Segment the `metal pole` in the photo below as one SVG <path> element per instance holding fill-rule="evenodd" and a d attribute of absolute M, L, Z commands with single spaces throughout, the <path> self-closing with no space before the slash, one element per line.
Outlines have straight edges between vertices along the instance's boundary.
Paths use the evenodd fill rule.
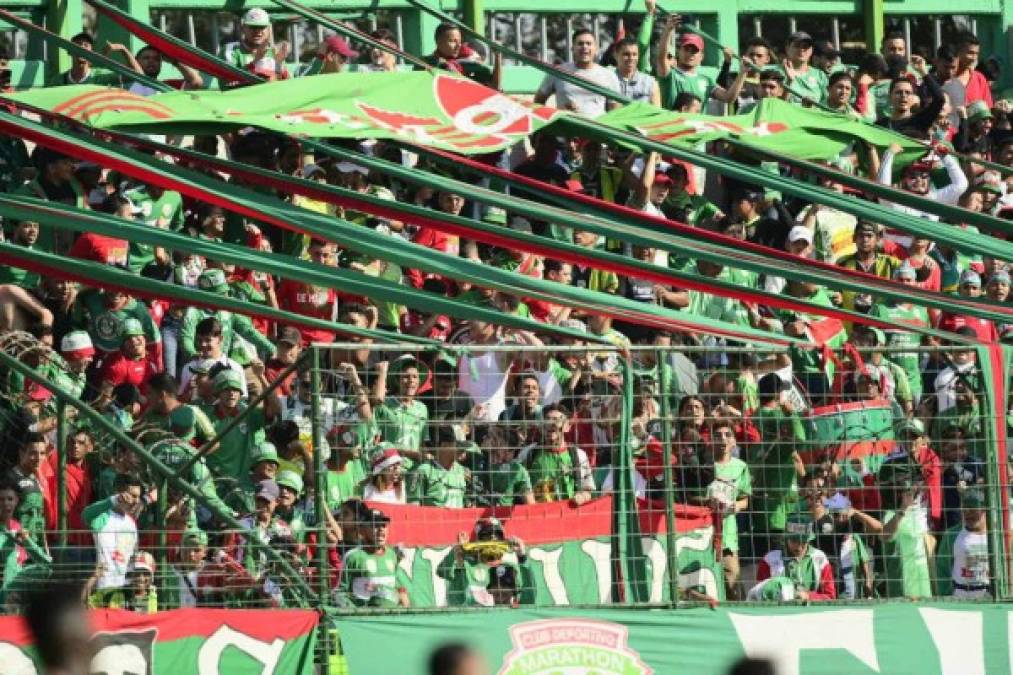
<path fill-rule="evenodd" d="M 192 11 L 188 11 L 186 14 L 188 37 L 190 44 L 196 46 L 197 42 L 196 38 L 196 34 L 195 23 Z"/>
<path fill-rule="evenodd" d="M 158 484 L 158 493 L 157 504 L 154 522 L 163 524 L 159 531 L 158 538 L 157 566 L 158 572 L 154 579 L 159 596 L 164 599 L 166 595 L 166 583 L 169 557 L 167 552 L 168 542 L 168 534 L 167 529 L 164 525 L 168 501 L 168 481 L 164 477 Z"/>
<path fill-rule="evenodd" d="M 762 37 L 763 32 L 762 28 L 763 26 L 762 17 L 759 15 L 753 17 L 754 37 Z"/>
<path fill-rule="evenodd" d="M 313 455 L 315 476 L 314 495 L 317 530 L 318 598 L 321 603 L 327 603 L 329 586 L 327 528 L 325 490 L 326 480 L 322 449 L 323 445 L 323 433 L 321 421 L 320 353 L 318 349 L 311 345 L 312 357 L 311 373 L 312 405 L 312 425 Z M 326 656 L 322 665 L 324 675 L 329 672 L 330 637 L 326 621 L 320 621 L 321 631 L 320 638 L 323 652 Z"/>
<path fill-rule="evenodd" d="M 57 456 L 58 462 L 57 483 L 58 544 L 61 549 L 67 546 L 68 511 L 67 504 L 67 487 L 66 483 L 67 463 L 66 441 L 67 437 L 66 404 L 62 399 L 58 399 L 57 404 Z"/>
<path fill-rule="evenodd" d="M 672 604 L 677 604 L 679 600 L 678 585 L 678 554 L 676 544 L 674 505 L 674 480 L 671 461 L 672 455 L 672 438 L 670 402 L 666 379 L 664 375 L 664 358 L 668 358 L 661 349 L 656 349 L 656 367 L 658 371 L 659 391 L 662 424 L 664 473 L 663 473 L 665 501 L 666 541 L 667 564 L 666 569 Z"/>

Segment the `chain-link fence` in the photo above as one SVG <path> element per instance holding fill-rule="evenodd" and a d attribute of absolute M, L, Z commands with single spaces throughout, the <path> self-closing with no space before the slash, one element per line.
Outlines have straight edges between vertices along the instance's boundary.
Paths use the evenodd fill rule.
<path fill-rule="evenodd" d="M 595 605 L 692 601 L 957 597 L 991 599 L 1006 595 L 1005 415 L 997 415 L 995 370 L 984 350 L 960 347 L 889 347 L 870 344 L 817 354 L 724 346 L 448 345 L 441 349 L 359 343 L 316 346 L 262 390 L 255 388 L 230 412 L 218 406 L 234 386 L 215 375 L 214 404 L 176 401 L 168 412 L 157 381 L 149 382 L 143 412 L 114 397 L 98 413 L 67 393 L 69 366 L 31 338 L 4 336 L 7 466 L 0 485 L 5 607 L 15 607 L 21 592 L 54 577 L 73 576 L 87 583 L 81 597 L 92 606 L 157 611 L 179 607 L 331 607 L 339 611 L 505 605 Z M 31 384 L 39 372 L 52 384 Z"/>

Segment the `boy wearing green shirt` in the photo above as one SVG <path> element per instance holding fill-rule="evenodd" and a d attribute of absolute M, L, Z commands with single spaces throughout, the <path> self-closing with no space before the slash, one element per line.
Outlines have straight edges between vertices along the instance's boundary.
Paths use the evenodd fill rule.
<path fill-rule="evenodd" d="M 362 446 L 357 432 L 349 426 L 338 427 L 331 435 L 330 446 L 332 452 L 327 461 L 327 470 L 325 476 L 325 497 L 328 507 L 332 511 L 337 510 L 344 501 L 361 496 L 364 488 L 363 484 L 367 476 L 366 469 L 362 456 Z"/>
<path fill-rule="evenodd" d="M 219 440 L 217 449 L 208 456 L 208 464 L 217 475 L 246 476 L 250 467 L 250 457 L 252 446 L 265 440 L 265 429 L 279 416 L 280 404 L 275 394 L 269 394 L 262 405 L 248 412 L 246 404 L 241 402 L 242 390 L 242 374 L 227 368 L 214 377 L 214 391 L 217 398 L 215 404 L 202 408 L 215 427 L 216 435 L 220 435 L 235 417 L 245 413 L 243 421 L 236 425 Z"/>
<path fill-rule="evenodd" d="M 397 446 L 410 458 L 414 460 L 420 459 L 419 451 L 426 437 L 426 427 L 428 420 L 428 411 L 425 405 L 416 398 L 420 385 L 428 379 L 430 369 L 412 356 L 405 356 L 395 361 L 390 367 L 388 376 L 383 382 L 396 392 L 393 396 L 378 397 L 382 401 L 374 410 L 374 418 L 382 440 Z"/>
<path fill-rule="evenodd" d="M 757 382 L 760 406 L 754 417 L 754 423 L 761 435 L 760 450 L 752 463 L 756 470 L 757 493 L 759 497 L 759 510 L 763 523 L 761 531 L 766 533 L 773 540 L 784 533 L 787 516 L 797 500 L 797 480 L 802 462 L 798 451 L 805 440 L 805 432 L 800 419 L 787 398 L 788 386 L 777 373 L 767 373 Z M 776 543 L 772 542 L 768 549 L 776 548 Z"/>
<path fill-rule="evenodd" d="M 898 465 L 889 476 L 881 476 L 884 511 L 882 536 L 885 544 L 884 556 L 886 575 L 886 595 L 891 598 L 904 597 L 911 599 L 922 599 L 931 597 L 932 593 L 928 553 L 926 542 L 927 531 L 927 516 L 922 505 L 923 500 L 920 476 L 914 476 L 909 465 Z"/>
<path fill-rule="evenodd" d="M 591 500 L 595 485 L 587 455 L 582 449 L 566 444 L 565 435 L 569 428 L 568 412 L 557 404 L 544 406 L 541 444 L 524 447 L 518 461 L 528 469 L 537 502 L 569 500 L 578 506 Z"/>
<path fill-rule="evenodd" d="M 339 601 L 358 607 L 409 607 L 409 598 L 401 578 L 403 574 L 398 565 L 398 556 L 396 550 L 387 544 L 390 518 L 378 509 L 372 509 L 359 524 L 359 532 L 364 544 L 348 552 L 343 559 L 341 584 L 338 593 Z"/>
<path fill-rule="evenodd" d="M 471 478 L 466 468 L 456 461 L 460 451 L 455 431 L 449 426 L 442 425 L 435 429 L 436 447 L 434 452 L 435 458 L 417 466 L 409 476 L 409 502 L 425 506 L 436 506 L 450 508 L 463 508 L 465 505 L 467 485 Z"/>
<path fill-rule="evenodd" d="M 734 429 L 730 420 L 718 418 L 711 426 L 714 481 L 706 488 L 705 501 L 721 519 L 721 549 L 727 597 L 732 600 L 740 600 L 742 595 L 739 586 L 740 567 L 739 562 L 739 543 L 737 521 L 737 514 L 747 508 L 752 491 L 752 484 L 749 468 L 746 463 L 732 454 L 737 445 Z"/>
<path fill-rule="evenodd" d="M 516 439 L 516 434 L 511 434 L 507 428 L 501 425 L 494 425 L 489 428 L 482 446 L 488 451 L 488 460 L 484 464 L 485 471 L 479 471 L 473 482 L 478 503 L 488 506 L 512 506 L 518 504 L 534 504 L 535 502 L 530 475 L 526 468 L 515 459 L 516 448 L 512 441 Z"/>

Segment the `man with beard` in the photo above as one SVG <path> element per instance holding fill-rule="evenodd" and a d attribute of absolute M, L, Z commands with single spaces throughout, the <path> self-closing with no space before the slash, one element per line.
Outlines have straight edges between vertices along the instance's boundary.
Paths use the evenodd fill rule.
<path fill-rule="evenodd" d="M 545 406 L 542 412 L 543 424 L 540 442 L 536 445 L 530 445 L 522 449 L 518 459 L 529 471 L 536 499 L 541 502 L 568 500 L 578 506 L 590 501 L 595 487 L 589 460 L 584 450 L 566 443 L 565 435 L 569 428 L 568 412 L 558 405 Z"/>
<path fill-rule="evenodd" d="M 16 221 L 11 227 L 10 244 L 34 251 L 35 245 L 39 238 L 40 226 L 38 222 L 30 221 Z M 0 268 L 0 284 L 14 284 L 27 289 L 33 288 L 39 283 L 39 274 L 30 271 L 5 265 Z"/>
<path fill-rule="evenodd" d="M 399 558 L 395 548 L 387 544 L 390 518 L 378 509 L 373 509 L 364 514 L 358 528 L 363 544 L 345 554 L 342 564 L 343 570 L 340 588 L 337 593 L 339 601 L 358 607 L 409 607 L 410 603 L 406 589 L 399 581 Z"/>
<path fill-rule="evenodd" d="M 152 79 L 156 80 L 160 77 L 164 58 L 162 52 L 149 45 L 140 48 L 134 56 L 135 62 L 143 74 Z M 199 89 L 203 87 L 203 79 L 198 71 L 176 60 L 169 58 L 170 64 L 176 68 L 183 77 L 182 82 L 171 80 L 167 83 L 177 88 L 190 89 Z M 145 85 L 134 82 L 128 88 L 129 92 L 142 96 L 149 96 L 158 92 Z"/>
<path fill-rule="evenodd" d="M 251 8 L 243 15 L 240 41 L 227 43 L 222 46 L 221 58 L 237 68 L 252 72 L 270 81 L 289 78 L 289 73 L 284 65 L 289 52 L 289 45 L 285 40 L 272 45 L 272 34 L 271 21 L 267 12 L 261 8 Z"/>
<path fill-rule="evenodd" d="M 32 159 L 37 171 L 37 177 L 17 190 L 18 194 L 84 209 L 88 208 L 87 194 L 85 189 L 74 175 L 74 159 L 59 152 L 38 145 L 33 152 Z M 36 246 L 40 251 L 62 254 L 67 254 L 73 241 L 73 233 L 67 230 L 59 230 L 49 227 L 41 228 Z"/>
<path fill-rule="evenodd" d="M 417 397 L 420 387 L 429 377 L 429 369 L 420 361 L 409 354 L 398 359 L 390 366 L 388 379 L 391 380 L 393 395 L 382 397 L 374 413 L 381 439 L 398 447 L 413 460 L 418 461 L 421 457 L 420 451 L 426 436 L 426 428 L 428 421 L 428 412 L 426 407 Z M 384 382 L 381 391 L 385 392 L 386 387 Z"/>

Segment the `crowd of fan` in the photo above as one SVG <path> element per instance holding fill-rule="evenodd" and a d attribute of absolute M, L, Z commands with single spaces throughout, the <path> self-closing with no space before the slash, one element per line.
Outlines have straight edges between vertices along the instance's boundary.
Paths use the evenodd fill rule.
<path fill-rule="evenodd" d="M 316 546 L 328 548 L 335 597 L 357 605 L 411 605 L 396 577 L 397 549 L 388 542 L 386 503 L 449 508 L 520 505 L 568 499 L 576 508 L 612 489 L 621 388 L 634 387 L 633 437 L 637 495 L 648 504 L 673 500 L 713 509 L 728 598 L 986 597 L 992 592 L 986 502 L 988 416 L 974 349 L 937 343 L 914 332 L 840 325 L 826 338 L 833 349 L 855 345 L 830 377 L 819 352 L 802 348 L 768 355 L 702 332 L 666 333 L 538 300 L 512 296 L 366 257 L 332 243 L 279 230 L 44 148 L 5 136 L 0 141 L 3 189 L 108 213 L 146 225 L 362 272 L 502 312 L 589 333 L 616 348 L 575 350 L 584 343 L 426 311 L 262 274 L 210 259 L 86 232 L 75 236 L 31 222 L 4 222 L 9 243 L 120 267 L 136 274 L 331 321 L 467 345 L 467 351 L 401 352 L 358 338 L 95 288 L 8 267 L 0 269 L 0 329 L 29 331 L 39 343 L 18 356 L 100 412 L 204 494 L 206 507 L 172 485 L 164 495 L 138 455 L 68 408 L 68 425 L 57 425 L 58 401 L 47 389 L 8 372 L 0 494 L 0 554 L 6 603 L 61 563 L 91 573 L 86 595 L 90 604 L 150 611 L 177 606 L 291 603 L 279 562 L 222 519 L 236 518 L 304 577 L 313 578 Z M 1009 165 L 1013 160 L 1008 101 L 992 90 L 998 75 L 970 33 L 925 55 L 892 33 L 854 69 L 841 63 L 839 53 L 803 32 L 792 33 L 782 52 L 761 38 L 746 40 L 740 72 L 732 74 L 729 50 L 716 79 L 701 71 L 704 41 L 669 18 L 653 44 L 655 4 L 649 0 L 639 39 L 622 39 L 601 54 L 595 34 L 579 29 L 566 70 L 634 99 L 681 111 L 745 112 L 766 96 L 826 107 L 931 143 L 927 157 L 905 169 L 897 187 L 942 202 L 1007 218 L 1013 211 L 1004 175 L 955 158 L 950 150 Z M 701 228 L 925 289 L 1006 303 L 1010 290 L 1009 264 L 898 233 L 840 211 L 708 175 L 699 168 L 586 140 L 539 134 L 530 155 L 495 158 L 520 175 Z M 411 187 L 353 163 L 316 161 L 289 138 L 254 132 L 193 138 L 194 149 L 281 172 L 577 244 L 605 249 L 708 278 L 992 342 L 1009 334 L 1006 325 L 714 264 L 484 208 L 453 192 Z M 370 216 L 301 197 L 278 197 L 446 253 L 496 267 L 735 324 L 800 338 L 828 325 L 823 318 L 664 285 L 448 235 L 431 227 Z M 525 546 L 492 521 L 481 521 L 439 570 L 456 587 L 482 590 L 451 597 L 480 604 L 517 602 Z M 886 416 L 874 441 L 889 441 L 885 457 L 844 460 L 822 451 L 806 416 L 813 408 L 858 401 Z M 252 8 L 243 17 L 240 40 L 222 49 L 225 60 L 270 79 L 287 79 L 287 44 L 273 42 L 267 12 Z M 498 87 L 501 63 L 490 69 L 454 26 L 440 25 L 428 63 Z M 394 70 L 395 58 L 378 48 L 362 58 L 341 37 L 331 36 L 299 77 L 344 70 Z M 603 97 L 549 75 L 534 97 L 592 117 L 615 106 Z M 897 151 L 855 146 L 827 164 L 888 183 Z M 164 65 L 158 50 L 107 46 L 138 71 L 157 79 Z M 67 535 L 58 533 L 57 428 L 65 428 Z M 122 84 L 77 57 L 56 84 Z M 318 382 L 300 357 L 310 344 L 336 342 Z M 348 147 L 401 163 L 403 151 L 382 142 L 348 143 Z M 315 452 L 325 454 L 325 511 L 317 519 Z M 740 553 L 756 565 L 752 591 L 741 589 Z M 622 380 L 618 350 L 632 346 L 633 382 Z M 664 443 L 673 446 L 673 495 L 665 490 Z M 155 592 L 156 546 L 167 552 L 161 597 Z M 314 444 L 311 418 L 317 393 L 325 438 Z M 520 567 L 482 576 L 510 550 Z M 185 87 L 202 87 L 201 74 L 177 64 Z M 91 49 L 95 40 L 82 33 L 74 42 Z M 946 185 L 934 186 L 936 168 L 947 174 Z M 380 30 L 373 37 L 393 45 L 391 33 Z"/>

